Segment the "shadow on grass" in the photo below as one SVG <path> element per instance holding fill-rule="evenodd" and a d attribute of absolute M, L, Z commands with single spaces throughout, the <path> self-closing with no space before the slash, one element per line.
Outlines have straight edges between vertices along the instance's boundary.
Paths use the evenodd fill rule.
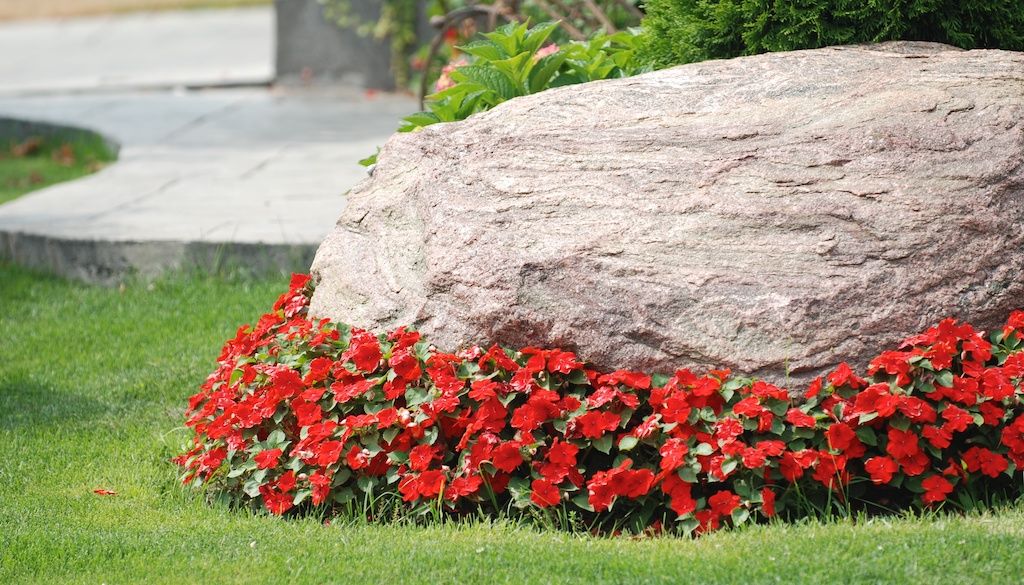
<path fill-rule="evenodd" d="M 95 420 L 103 416 L 107 410 L 103 402 L 95 399 L 68 392 L 49 385 L 43 385 L 22 376 L 11 379 L 0 379 L 0 427 L 6 430 L 29 427 L 40 427 L 58 424 L 71 424 L 75 426 Z"/>

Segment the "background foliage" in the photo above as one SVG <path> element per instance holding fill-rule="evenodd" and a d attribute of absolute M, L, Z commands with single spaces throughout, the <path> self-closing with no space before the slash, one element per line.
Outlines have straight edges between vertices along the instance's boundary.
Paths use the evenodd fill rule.
<path fill-rule="evenodd" d="M 649 0 L 646 4 L 644 59 L 657 67 L 767 52 L 794 50 L 855 43 L 894 40 L 916 40 L 942 42 L 965 48 L 999 48 L 1013 50 L 1024 50 L 1024 5 L 1018 0 L 772 0 Z"/>

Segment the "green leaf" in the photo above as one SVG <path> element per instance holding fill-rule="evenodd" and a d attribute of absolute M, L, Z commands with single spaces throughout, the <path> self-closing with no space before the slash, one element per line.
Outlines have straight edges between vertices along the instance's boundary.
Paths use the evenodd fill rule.
<path fill-rule="evenodd" d="M 566 58 L 565 54 L 561 51 L 544 57 L 531 68 L 528 75 L 528 87 L 529 93 L 536 93 L 545 89 L 549 84 L 552 78 L 560 69 Z"/>
<path fill-rule="evenodd" d="M 606 434 L 600 438 L 593 441 L 592 442 L 593 447 L 599 451 L 606 454 L 610 453 L 611 448 L 613 440 L 612 434 Z"/>
<path fill-rule="evenodd" d="M 311 495 L 311 490 L 308 489 L 298 490 L 293 500 L 293 505 L 299 505 L 307 498 Z"/>
<path fill-rule="evenodd" d="M 589 502 L 587 494 L 581 493 L 570 500 L 578 507 L 586 511 L 590 512 L 594 512 L 593 508 Z"/>
<path fill-rule="evenodd" d="M 482 66 L 475 65 L 462 68 L 460 71 L 467 79 L 495 92 L 502 100 L 507 100 L 521 95 L 512 79 L 496 69 Z"/>
<path fill-rule="evenodd" d="M 475 40 L 457 48 L 467 54 L 490 61 L 503 59 L 509 56 L 499 45 L 493 42 L 485 40 Z"/>
<path fill-rule="evenodd" d="M 940 385 L 948 388 L 953 387 L 953 381 L 954 377 L 952 372 L 949 370 L 943 370 L 936 373 L 935 377 L 935 381 L 939 383 Z"/>
<path fill-rule="evenodd" d="M 695 455 L 702 456 L 707 456 L 711 455 L 714 451 L 713 446 L 707 443 L 699 443 L 692 451 Z"/>
<path fill-rule="evenodd" d="M 878 446 L 877 437 L 875 431 L 870 427 L 860 427 L 855 430 L 856 434 L 861 441 L 863 443 L 870 446 Z"/>
<path fill-rule="evenodd" d="M 359 489 L 366 493 L 371 494 L 376 484 L 375 478 L 366 476 L 359 476 L 356 482 Z"/>
<path fill-rule="evenodd" d="M 365 158 L 359 160 L 358 162 L 361 166 L 368 167 L 376 164 L 380 150 L 379 147 L 375 153 Z"/>
<path fill-rule="evenodd" d="M 243 484 L 243 492 L 251 498 L 255 498 L 260 496 L 259 489 L 261 482 L 254 479 L 250 479 Z"/>
<path fill-rule="evenodd" d="M 749 517 L 749 511 L 745 508 L 739 507 L 734 509 L 731 515 L 733 524 L 734 526 L 738 526 L 746 522 Z"/>
<path fill-rule="evenodd" d="M 697 471 L 691 467 L 687 466 L 683 466 L 678 470 L 677 475 L 684 481 L 688 483 L 697 483 L 698 479 L 697 475 Z"/>
<path fill-rule="evenodd" d="M 618 448 L 621 451 L 628 451 L 634 448 L 638 444 L 639 440 L 637 437 L 629 435 L 625 436 L 619 441 Z"/>
<path fill-rule="evenodd" d="M 536 25 L 527 32 L 522 43 L 522 49 L 532 55 L 536 53 L 544 44 L 553 32 L 558 26 L 558 22 L 544 22 Z"/>

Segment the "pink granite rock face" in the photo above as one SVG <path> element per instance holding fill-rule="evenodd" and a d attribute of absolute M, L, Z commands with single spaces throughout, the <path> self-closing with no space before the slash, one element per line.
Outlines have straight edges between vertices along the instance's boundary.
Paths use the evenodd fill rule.
<path fill-rule="evenodd" d="M 597 367 L 671 371 L 682 366 L 720 366 L 782 382 L 802 382 L 843 360 L 858 364 L 948 315 L 964 319 L 990 329 L 1024 301 L 1024 53 L 957 50 L 935 44 L 891 43 L 765 55 L 688 65 L 631 78 L 563 88 L 513 100 L 461 123 L 435 125 L 416 133 L 395 135 L 383 149 L 378 167 L 352 194 L 337 227 L 320 248 L 311 271 L 318 284 L 311 313 L 375 330 L 406 324 L 415 326 L 441 348 L 453 351 L 470 344 L 541 345 L 573 349 Z"/>

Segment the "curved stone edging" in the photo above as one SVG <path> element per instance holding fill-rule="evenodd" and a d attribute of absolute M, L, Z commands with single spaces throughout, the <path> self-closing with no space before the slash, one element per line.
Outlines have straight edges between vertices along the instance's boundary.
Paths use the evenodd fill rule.
<path fill-rule="evenodd" d="M 0 116 L 0 137 L 12 137 L 19 140 L 23 140 L 35 136 L 56 138 L 68 141 L 74 141 L 99 138 L 112 155 L 116 158 L 121 149 L 121 143 L 106 134 L 86 128 L 70 125 Z"/>
<path fill-rule="evenodd" d="M 270 244 L 227 242 L 137 241 L 106 241 L 80 240 L 32 234 L 0 231 L 0 258 L 20 265 L 95 284 L 112 285 L 131 275 L 150 277 L 172 270 L 199 270 L 205 272 L 238 271 L 259 275 L 302 271 L 311 264 L 316 248 L 313 244 Z"/>

